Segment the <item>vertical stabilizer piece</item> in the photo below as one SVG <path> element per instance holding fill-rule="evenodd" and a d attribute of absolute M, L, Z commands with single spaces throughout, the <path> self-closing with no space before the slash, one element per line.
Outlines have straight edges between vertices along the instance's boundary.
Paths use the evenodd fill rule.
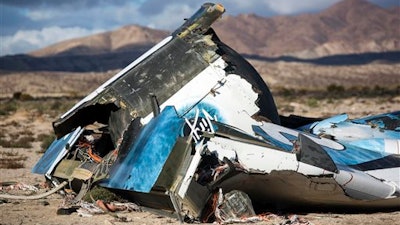
<path fill-rule="evenodd" d="M 318 144 L 303 134 L 300 133 L 298 137 L 299 143 L 299 149 L 296 153 L 297 160 L 304 163 L 325 169 L 325 170 L 337 173 L 337 168 L 333 160 L 332 159 L 324 149 Z"/>

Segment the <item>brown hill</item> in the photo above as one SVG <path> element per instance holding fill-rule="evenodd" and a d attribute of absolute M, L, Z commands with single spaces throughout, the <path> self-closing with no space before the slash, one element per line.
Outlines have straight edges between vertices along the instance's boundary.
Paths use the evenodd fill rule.
<path fill-rule="evenodd" d="M 365 0 L 344 0 L 319 13 L 290 16 L 280 16 L 267 18 L 251 14 L 246 14 L 235 16 L 224 16 L 214 27 L 221 39 L 238 51 L 245 54 L 272 57 L 276 56 L 289 55 L 304 58 L 312 58 L 337 54 L 347 54 L 369 52 L 378 52 L 400 50 L 400 6 L 389 9 L 382 8 Z M 134 48 L 150 46 L 167 36 L 169 32 L 132 25 L 112 31 L 66 41 L 32 52 L 32 56 L 72 55 L 89 54 L 97 54 L 124 51 L 129 51 Z"/>
<path fill-rule="evenodd" d="M 400 7 L 383 8 L 364 0 L 344 0 L 319 13 L 290 16 L 279 16 L 267 18 L 252 14 L 246 14 L 235 16 L 226 15 L 213 26 L 222 40 L 239 52 L 250 58 L 276 61 L 280 60 L 332 65 L 355 64 L 364 64 L 379 60 L 383 61 L 400 62 Z M 130 25 L 116 30 L 61 42 L 33 52 L 28 55 L 21 55 L 1 57 L 0 66 L 1 70 L 37 71 L 41 70 L 74 71 L 104 71 L 121 68 L 129 64 L 133 60 L 171 32 Z"/>
<path fill-rule="evenodd" d="M 290 55 L 305 58 L 311 58 L 337 54 L 342 54 L 372 52 L 392 51 L 400 49 L 400 20 L 399 7 L 389 9 L 385 9 L 364 0 L 344 0 L 319 13 L 313 14 L 306 14 L 294 16 L 281 16 L 269 18 L 265 18 L 255 15 L 240 15 L 235 17 L 229 16 L 224 17 L 215 27 L 216 31 L 226 43 L 232 46 L 237 50 L 242 53 L 265 56 L 273 56 Z"/>
<path fill-rule="evenodd" d="M 139 48 L 143 47 L 146 48 L 158 42 L 168 34 L 169 32 L 133 25 L 129 25 L 116 30 L 97 34 L 81 38 L 78 38 L 61 42 L 36 51 L 31 52 L 30 55 L 38 57 L 60 55 L 70 55 L 93 54 L 100 54 L 113 52 L 128 51 L 134 48 Z"/>

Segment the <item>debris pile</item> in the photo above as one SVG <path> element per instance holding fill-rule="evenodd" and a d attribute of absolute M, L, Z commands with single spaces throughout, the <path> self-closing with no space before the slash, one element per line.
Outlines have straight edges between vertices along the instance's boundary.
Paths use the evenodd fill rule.
<path fill-rule="evenodd" d="M 81 209 L 82 215 L 126 208 L 102 199 L 95 204 L 81 207 L 82 199 L 95 187 L 102 187 L 126 200 L 161 213 L 168 212 L 183 222 L 217 222 L 222 223 L 263 221 L 282 217 L 271 214 L 255 214 L 272 208 L 289 209 L 301 206 L 335 209 L 400 209 L 400 111 L 351 120 L 344 114 L 326 119 L 279 115 L 270 90 L 256 70 L 238 53 L 221 41 L 211 26 L 225 11 L 222 5 L 206 3 L 178 29 L 129 65 L 53 122 L 53 130 L 57 137 L 31 171 L 43 175 L 56 187 L 52 191 L 62 190 L 69 196 L 64 209 Z M 285 224 L 308 224 L 296 216 L 283 218 Z"/>
<path fill-rule="evenodd" d="M 0 183 L 0 191 L 5 192 L 14 191 L 18 190 L 25 191 L 37 192 L 39 190 L 38 186 L 40 185 L 29 185 L 24 183 L 18 182 L 4 182 Z"/>
<path fill-rule="evenodd" d="M 90 217 L 97 214 L 111 213 L 120 212 L 136 212 L 141 211 L 141 208 L 137 205 L 133 203 L 127 202 L 128 203 L 113 202 L 107 203 L 101 200 L 97 200 L 96 203 L 90 203 L 83 201 L 79 204 L 80 208 L 78 208 L 76 212 L 81 216 L 84 217 Z"/>

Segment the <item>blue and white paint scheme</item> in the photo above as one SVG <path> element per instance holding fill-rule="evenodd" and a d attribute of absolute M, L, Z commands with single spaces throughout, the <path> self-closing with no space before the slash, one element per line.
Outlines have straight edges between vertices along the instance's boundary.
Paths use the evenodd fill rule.
<path fill-rule="evenodd" d="M 339 167 L 339 171 L 335 175 L 335 179 L 353 198 L 362 199 L 387 198 L 396 196 L 400 194 L 400 159 L 399 155 L 400 145 L 400 137 L 398 132 L 394 131 L 378 129 L 365 124 L 357 124 L 342 119 L 348 117 L 341 115 L 339 120 L 335 117 L 320 122 L 324 125 L 322 127 L 317 122 L 313 127 L 314 130 L 318 126 L 318 133 L 313 134 L 283 127 L 273 124 L 267 123 L 262 126 L 254 127 L 255 133 L 259 135 L 269 142 L 285 151 L 289 152 L 295 148 L 294 144 L 298 141 L 297 137 L 301 134 L 307 136 L 328 153 L 334 163 Z M 289 163 L 280 163 L 283 165 L 288 165 L 286 169 L 294 169 Z M 310 171 L 303 171 L 297 170 L 298 172 L 310 175 Z M 323 136 L 328 134 L 331 139 L 324 138 Z M 313 173 L 314 175 L 318 174 L 316 167 Z M 325 174 L 327 171 L 320 171 L 320 174 Z"/>
<path fill-rule="evenodd" d="M 78 138 L 79 138 L 83 131 L 82 127 L 78 127 L 77 129 L 70 133 L 59 139 L 54 141 L 48 148 L 45 153 L 35 165 L 32 169 L 32 173 L 43 174 L 50 179 L 53 171 L 57 164 L 64 158 L 68 151 L 70 146 L 74 145 Z"/>
<path fill-rule="evenodd" d="M 184 121 L 183 119 L 178 117 L 174 107 L 166 107 L 162 112 L 162 113 L 148 123 L 139 134 L 137 142 L 131 144 L 128 149 L 129 153 L 125 158 L 123 158 L 118 167 L 113 167 L 109 174 L 109 178 L 102 181 L 100 185 L 107 187 L 142 192 L 150 192 L 158 177 L 178 137 L 182 132 Z"/>
<path fill-rule="evenodd" d="M 84 193 L 94 185 L 99 185 L 119 194 L 125 198 L 150 208 L 175 212 L 180 219 L 186 217 L 199 221 L 214 194 L 221 190 L 225 192 L 236 190 L 246 192 L 257 206 L 276 206 L 280 208 L 297 206 L 357 209 L 400 209 L 400 111 L 356 119 L 343 114 L 324 119 L 297 117 L 285 117 L 279 114 L 270 90 L 256 70 L 243 57 L 221 41 L 210 26 L 225 11 L 221 5 L 206 3 L 175 32 L 114 76 L 52 123 L 57 138 L 31 171 L 43 175 L 54 183 L 68 179 L 75 192 Z"/>

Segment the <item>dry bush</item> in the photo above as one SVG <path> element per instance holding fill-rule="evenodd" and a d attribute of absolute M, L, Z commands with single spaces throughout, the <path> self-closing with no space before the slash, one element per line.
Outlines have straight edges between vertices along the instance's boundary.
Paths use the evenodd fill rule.
<path fill-rule="evenodd" d="M 15 92 L 13 95 L 13 99 L 24 101 L 26 101 L 34 99 L 32 95 L 26 93 L 20 92 Z"/>
<path fill-rule="evenodd" d="M 8 133 L 6 136 L 5 134 L 1 137 L 0 138 L 0 146 L 4 147 L 5 148 L 32 148 L 32 144 L 35 140 L 35 139 L 32 132 L 28 130 L 23 130 L 15 133 Z"/>
<path fill-rule="evenodd" d="M 27 157 L 15 152 L 0 152 L 0 169 L 13 169 L 24 168 L 24 162 L 27 158 Z"/>
<path fill-rule="evenodd" d="M 34 138 L 32 137 L 22 137 L 16 140 L 12 139 L 9 140 L 1 138 L 0 141 L 0 145 L 5 148 L 32 148 L 32 143 L 30 143 L 34 141 Z"/>
<path fill-rule="evenodd" d="M 41 146 L 41 149 L 37 152 L 40 153 L 44 153 L 47 149 L 52 143 L 56 138 L 57 137 L 53 134 L 39 134 L 36 140 L 41 142 L 40 148 Z"/>
<path fill-rule="evenodd" d="M 100 199 L 106 202 L 119 201 L 123 201 L 123 199 L 114 193 L 107 189 L 102 187 L 96 186 L 95 185 L 82 199 L 88 202 L 92 202 L 92 200 L 98 200 Z"/>
<path fill-rule="evenodd" d="M 400 95 L 400 85 L 395 87 L 387 87 L 376 85 L 372 87 L 364 86 L 352 86 L 347 88 L 341 85 L 331 84 L 326 87 L 326 89 L 315 89 L 297 88 L 279 87 L 275 87 L 272 92 L 274 96 L 278 96 L 290 99 L 296 98 L 300 96 L 307 96 L 308 98 L 323 99 L 341 99 L 353 97 L 362 97 L 366 98 L 385 97 L 394 97 Z"/>
<path fill-rule="evenodd" d="M 12 100 L 9 100 L 5 101 L 1 101 L 0 104 L 0 115 L 7 115 L 11 114 L 16 111 L 18 107 L 16 102 Z"/>

